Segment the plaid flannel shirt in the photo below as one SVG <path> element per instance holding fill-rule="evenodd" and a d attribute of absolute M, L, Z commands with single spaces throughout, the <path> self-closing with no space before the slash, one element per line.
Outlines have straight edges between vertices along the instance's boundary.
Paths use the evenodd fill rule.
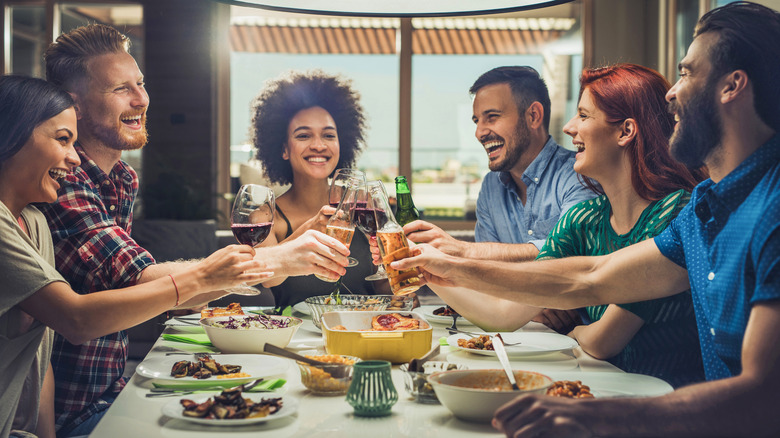
<path fill-rule="evenodd" d="M 154 263 L 153 257 L 130 237 L 133 205 L 138 189 L 137 173 L 121 159 L 107 176 L 85 153 L 78 144 L 76 148 L 82 165 L 65 178 L 55 203 L 38 206 L 47 217 L 52 233 L 57 268 L 75 291 L 82 294 L 134 285 L 144 268 Z M 123 375 L 128 353 L 128 337 L 124 330 L 77 345 L 71 344 L 57 333 L 51 359 L 55 377 L 55 404 L 56 422 L 59 433 L 66 433 L 93 415 L 110 407 L 103 396 L 114 397 L 125 385 Z"/>

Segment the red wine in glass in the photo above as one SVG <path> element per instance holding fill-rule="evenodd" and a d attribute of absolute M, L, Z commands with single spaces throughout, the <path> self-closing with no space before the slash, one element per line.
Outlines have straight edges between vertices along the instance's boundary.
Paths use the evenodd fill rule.
<path fill-rule="evenodd" d="M 273 225 L 270 221 L 265 223 L 247 224 L 234 224 L 230 227 L 233 233 L 239 243 L 251 246 L 255 246 L 263 242 L 269 235 Z"/>
<path fill-rule="evenodd" d="M 383 224 L 387 219 L 386 214 L 381 210 L 374 211 L 374 209 L 366 208 L 365 206 L 355 208 L 355 216 L 356 224 L 361 231 L 371 237 L 375 237 L 378 230 L 376 216 Z"/>

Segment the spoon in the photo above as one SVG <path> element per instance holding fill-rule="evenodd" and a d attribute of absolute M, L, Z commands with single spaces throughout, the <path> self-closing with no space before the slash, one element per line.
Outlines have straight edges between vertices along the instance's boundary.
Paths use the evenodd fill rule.
<path fill-rule="evenodd" d="M 408 372 L 422 372 L 424 363 L 429 360 L 433 357 L 439 354 L 440 350 L 440 345 L 437 345 L 427 353 L 421 358 L 415 358 L 410 361 L 408 368 Z"/>
<path fill-rule="evenodd" d="M 284 357 L 309 364 L 318 368 L 322 369 L 336 379 L 344 377 L 347 375 L 347 366 L 338 366 L 339 364 L 327 363 L 312 359 L 306 357 L 282 348 L 276 346 L 266 342 L 263 352 Z"/>
<path fill-rule="evenodd" d="M 503 343 L 502 339 L 500 335 L 496 335 L 493 339 L 493 343 L 494 349 L 513 389 L 514 390 L 521 390 L 518 386 L 513 372 L 505 349 Z"/>

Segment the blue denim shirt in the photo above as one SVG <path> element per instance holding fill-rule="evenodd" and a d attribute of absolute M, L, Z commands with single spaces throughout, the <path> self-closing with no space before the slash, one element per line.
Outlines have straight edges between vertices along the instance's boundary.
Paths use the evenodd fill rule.
<path fill-rule="evenodd" d="M 708 179 L 694 189 L 690 202 L 664 232 L 655 238 L 655 242 L 662 254 L 672 261 L 688 270 L 706 376 L 709 381 L 739 375 L 742 369 L 741 358 L 742 343 L 752 304 L 780 299 L 780 135 L 776 135 L 718 183 Z"/>
<path fill-rule="evenodd" d="M 477 222 L 475 229 L 475 238 L 476 242 L 532 243 L 540 250 L 544 244 L 547 236 L 562 215 L 571 207 L 579 202 L 593 198 L 597 195 L 582 184 L 573 168 L 575 160 L 575 152 L 564 149 L 550 137 L 539 154 L 524 172 L 522 178 L 527 188 L 525 205 L 521 202 L 514 182 L 508 172 L 490 172 L 485 177 L 478 197 L 476 210 Z"/>

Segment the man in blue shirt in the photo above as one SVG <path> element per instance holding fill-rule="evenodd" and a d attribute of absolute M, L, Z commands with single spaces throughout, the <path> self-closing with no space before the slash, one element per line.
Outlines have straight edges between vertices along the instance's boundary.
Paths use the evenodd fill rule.
<path fill-rule="evenodd" d="M 602 257 L 576 257 L 543 262 L 515 264 L 455 258 L 423 244 L 417 247 L 418 256 L 393 263 L 396 270 L 420 265 L 429 283 L 476 288 L 487 294 L 533 305 L 567 308 L 611 302 L 625 303 L 669 296 L 691 286 L 707 382 L 688 386 L 665 396 L 647 399 L 597 400 L 585 403 L 542 396 L 521 397 L 497 410 L 493 425 L 513 437 L 562 436 L 780 436 L 780 421 L 775 402 L 780 386 L 780 260 L 780 82 L 775 80 L 780 68 L 780 13 L 753 3 L 732 3 L 703 15 L 696 28 L 695 37 L 679 67 L 680 79 L 666 96 L 678 122 L 670 142 L 673 155 L 690 167 L 706 164 L 712 177 L 695 188 L 690 202 L 661 235 Z"/>
<path fill-rule="evenodd" d="M 523 66 L 508 66 L 493 69 L 481 75 L 469 90 L 474 97 L 472 119 L 476 126 L 475 135 L 488 155 L 490 172 L 485 177 L 477 200 L 475 236 L 476 244 L 457 240 L 429 222 L 416 221 L 404 227 L 407 236 L 414 242 L 431 244 L 450 255 L 487 260 L 520 261 L 534 260 L 545 242 L 547 235 L 565 212 L 579 202 L 592 198 L 596 195 L 580 182 L 578 175 L 573 169 L 576 154 L 559 146 L 549 134 L 550 114 L 550 99 L 546 85 L 535 69 Z M 538 319 L 559 331 L 565 331 L 579 319 L 575 312 L 550 311 Z M 459 295 L 442 289 L 433 289 L 449 304 L 461 312 L 468 311 L 459 306 Z M 539 308 L 529 309 L 529 318 L 539 312 Z"/>

